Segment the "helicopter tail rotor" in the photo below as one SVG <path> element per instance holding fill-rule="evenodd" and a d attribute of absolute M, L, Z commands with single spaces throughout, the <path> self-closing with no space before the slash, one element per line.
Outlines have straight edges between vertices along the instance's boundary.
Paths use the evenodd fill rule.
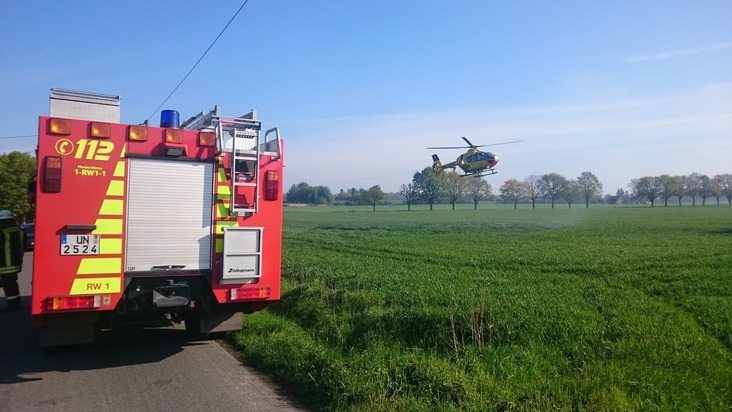
<path fill-rule="evenodd" d="M 439 158 L 436 154 L 432 154 L 433 163 L 432 168 L 434 172 L 439 173 L 444 169 L 444 168 L 443 164 Z"/>

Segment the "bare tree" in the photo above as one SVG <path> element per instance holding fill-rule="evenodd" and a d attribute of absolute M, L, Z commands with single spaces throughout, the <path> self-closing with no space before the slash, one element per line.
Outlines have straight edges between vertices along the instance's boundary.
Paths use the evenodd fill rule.
<path fill-rule="evenodd" d="M 716 192 L 718 191 L 715 184 L 715 181 L 706 175 L 701 175 L 700 180 L 700 190 L 699 194 L 702 198 L 702 206 L 706 205 L 706 199 L 710 197 L 714 197 Z"/>
<path fill-rule="evenodd" d="M 417 197 L 417 191 L 415 185 L 412 183 L 408 183 L 406 184 L 402 184 L 400 188 L 400 194 L 404 197 L 408 207 L 408 211 L 411 211 L 411 205 Z"/>
<path fill-rule="evenodd" d="M 455 210 L 455 205 L 458 200 L 463 197 L 467 189 L 467 183 L 464 178 L 459 175 L 455 170 L 453 170 L 447 174 L 447 179 L 446 192 L 448 199 L 452 205 L 452 209 Z"/>
<path fill-rule="evenodd" d="M 516 179 L 508 179 L 499 189 L 500 193 L 503 198 L 508 200 L 513 201 L 515 210 L 517 208 L 517 204 L 519 200 L 526 197 L 526 188 L 525 184 L 521 182 Z"/>
<path fill-rule="evenodd" d="M 477 210 L 477 206 L 479 201 L 483 198 L 487 198 L 491 195 L 492 189 L 491 185 L 484 180 L 484 179 L 480 177 L 472 178 L 468 179 L 467 192 L 468 196 L 472 199 L 474 205 L 474 209 Z"/>
<path fill-rule="evenodd" d="M 560 198 L 562 194 L 562 190 L 565 186 L 566 178 L 556 173 L 549 174 L 542 175 L 542 176 L 539 182 L 542 194 L 551 200 L 551 206 L 553 210 L 556 199 Z"/>
<path fill-rule="evenodd" d="M 728 201 L 728 204 L 732 206 L 732 174 L 721 174 L 716 176 L 713 178 L 717 181 L 720 188 L 720 192 L 721 196 L 726 197 Z"/>
<path fill-rule="evenodd" d="M 535 205 L 536 199 L 542 196 L 540 181 L 540 177 L 537 175 L 531 175 L 526 177 L 523 182 L 525 186 L 526 190 L 526 196 L 531 200 L 532 204 L 532 209 L 535 209 Z"/>
<path fill-rule="evenodd" d="M 563 196 L 562 196 L 568 204 L 568 207 L 571 208 L 572 203 L 581 198 L 582 194 L 581 188 L 579 184 L 576 180 L 566 180 L 564 186 L 562 190 Z"/>
<path fill-rule="evenodd" d="M 685 190 L 688 195 L 692 197 L 692 206 L 695 206 L 696 202 L 696 197 L 701 194 L 702 187 L 702 183 L 701 174 L 696 172 L 689 175 L 687 175 L 684 179 Z"/>
<path fill-rule="evenodd" d="M 586 208 L 588 208 L 591 200 L 596 197 L 600 197 L 602 194 L 602 184 L 596 176 L 592 173 L 588 171 L 584 171 L 577 179 L 577 182 L 579 185 L 580 190 L 585 202 Z"/>
<path fill-rule="evenodd" d="M 672 197 L 677 195 L 680 186 L 683 193 L 683 184 L 679 178 L 675 176 L 665 174 L 658 177 L 660 181 L 661 188 L 659 196 L 664 200 L 664 206 L 668 207 L 668 199 Z"/>
<path fill-rule="evenodd" d="M 637 179 L 632 179 L 630 187 L 634 194 L 640 198 L 645 197 L 649 199 L 652 207 L 654 206 L 655 199 L 659 197 L 661 190 L 660 178 L 653 176 L 651 177 L 644 177 Z"/>
<path fill-rule="evenodd" d="M 673 176 L 674 186 L 674 194 L 678 200 L 679 206 L 682 206 L 682 200 L 686 193 L 686 176 Z"/>

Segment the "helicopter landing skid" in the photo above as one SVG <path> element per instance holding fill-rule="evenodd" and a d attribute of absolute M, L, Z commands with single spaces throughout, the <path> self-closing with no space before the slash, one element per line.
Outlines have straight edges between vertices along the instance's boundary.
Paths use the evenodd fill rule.
<path fill-rule="evenodd" d="M 464 174 L 463 177 L 472 177 L 476 178 L 493 175 L 497 173 L 497 171 L 493 169 L 487 169 L 489 170 L 483 172 L 477 173 L 473 173 L 467 174 L 469 173 Z"/>

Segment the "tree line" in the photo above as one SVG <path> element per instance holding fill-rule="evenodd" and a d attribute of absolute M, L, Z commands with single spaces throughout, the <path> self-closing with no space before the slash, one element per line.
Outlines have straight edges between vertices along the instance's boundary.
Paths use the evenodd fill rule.
<path fill-rule="evenodd" d="M 415 172 L 411 182 L 402 184 L 398 193 L 410 211 L 413 204 L 428 204 L 431 211 L 434 205 L 445 202 L 451 204 L 454 210 L 457 203 L 471 202 L 476 210 L 479 202 L 484 199 L 489 200 L 493 198 L 493 187 L 481 177 L 465 177 L 454 171 L 438 173 L 428 166 L 421 171 Z M 532 175 L 521 181 L 514 179 L 507 180 L 499 189 L 502 200 L 511 202 L 516 206 L 521 199 L 530 199 L 534 208 L 538 199 L 550 201 L 553 209 L 556 201 L 563 199 L 570 205 L 582 200 L 588 208 L 591 201 L 600 199 L 602 192 L 602 185 L 597 177 L 590 172 L 584 172 L 576 179 L 568 179 L 556 173 L 541 175 Z M 369 204 L 375 210 L 377 205 L 390 195 L 383 192 L 378 185 L 367 189 L 357 189 L 341 190 L 338 195 L 332 196 L 328 188 L 321 186 L 313 187 L 304 182 L 292 186 L 286 195 L 286 201 L 296 203 L 308 203 L 329 204 L 333 203 L 354 204 Z M 317 198 L 318 202 L 308 201 Z M 324 193 L 328 195 L 317 196 Z"/>
<path fill-rule="evenodd" d="M 719 174 L 712 177 L 698 173 L 692 173 L 688 175 L 674 176 L 665 174 L 658 176 L 646 176 L 632 180 L 629 186 L 633 195 L 641 199 L 648 199 L 652 207 L 658 199 L 664 201 L 664 206 L 668 206 L 669 200 L 675 198 L 681 207 L 683 198 L 688 197 L 692 200 L 692 206 L 696 206 L 697 198 L 701 199 L 702 205 L 706 205 L 707 199 L 716 198 L 716 204 L 720 205 L 720 198 L 726 198 L 728 205 L 732 205 L 732 174 Z"/>
<path fill-rule="evenodd" d="M 695 172 L 687 176 L 672 176 L 644 177 L 631 180 L 629 192 L 619 188 L 614 196 L 603 196 L 603 185 L 594 173 L 585 171 L 575 178 L 568 178 L 557 173 L 529 176 L 521 180 L 513 178 L 505 181 L 498 189 L 500 201 L 513 204 L 515 209 L 520 202 L 530 202 L 533 209 L 539 201 L 549 203 L 553 209 L 557 202 L 565 202 L 570 208 L 574 204 L 583 204 L 586 208 L 592 203 L 617 203 L 640 202 L 646 199 L 653 205 L 657 199 L 662 199 L 667 206 L 669 199 L 677 198 L 680 206 L 683 198 L 690 197 L 694 206 L 698 197 L 705 205 L 708 198 L 715 197 L 718 205 L 720 198 L 726 198 L 732 206 L 732 174 L 723 174 L 710 177 Z M 311 186 L 304 182 L 292 186 L 285 196 L 286 202 L 315 204 L 370 205 L 375 211 L 377 205 L 397 201 L 407 205 L 409 211 L 414 204 L 428 204 L 432 211 L 434 204 L 447 203 L 454 209 L 457 203 L 470 202 L 477 209 L 479 201 L 494 199 L 492 186 L 481 177 L 465 177 L 454 171 L 437 173 L 427 166 L 421 171 L 415 172 L 410 182 L 401 185 L 398 193 L 386 193 L 377 185 L 364 189 L 343 189 L 335 196 L 326 186 Z"/>

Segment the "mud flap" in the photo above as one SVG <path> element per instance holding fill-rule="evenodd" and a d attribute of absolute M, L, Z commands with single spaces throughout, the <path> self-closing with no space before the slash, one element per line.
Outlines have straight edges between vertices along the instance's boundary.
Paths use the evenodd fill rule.
<path fill-rule="evenodd" d="M 185 325 L 187 333 L 194 338 L 206 338 L 210 333 L 232 331 L 237 330 L 241 330 L 242 326 L 242 312 L 223 311 L 219 311 L 211 313 L 204 313 L 198 310 L 188 312 L 185 318 Z"/>

